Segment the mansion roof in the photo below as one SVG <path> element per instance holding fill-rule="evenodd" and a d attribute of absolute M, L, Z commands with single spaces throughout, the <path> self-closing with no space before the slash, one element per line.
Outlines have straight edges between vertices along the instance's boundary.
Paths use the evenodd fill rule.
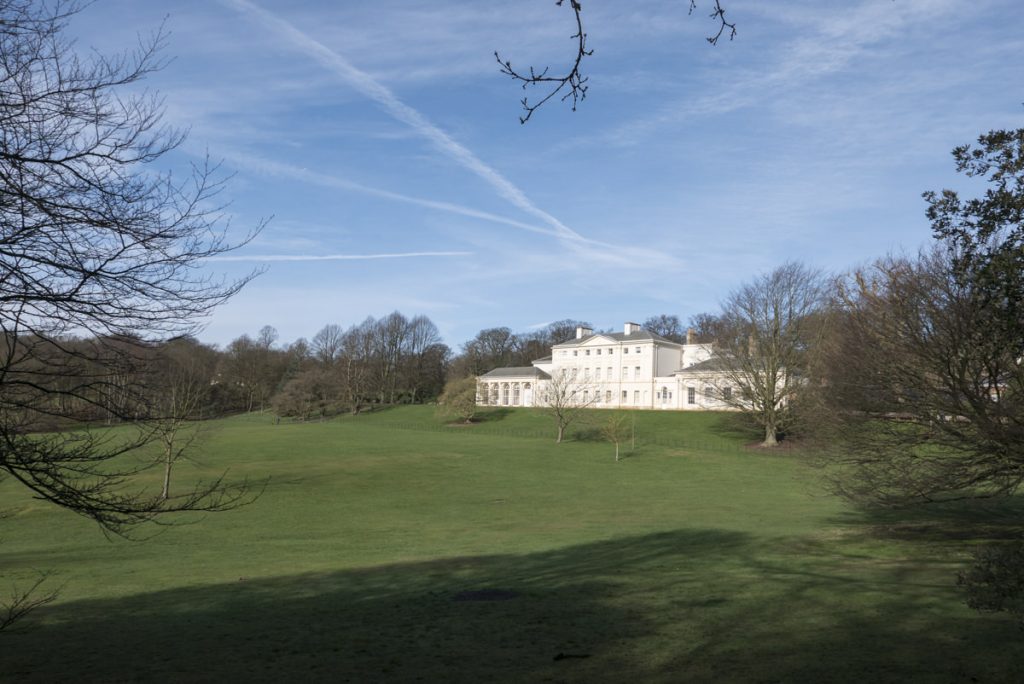
<path fill-rule="evenodd" d="M 541 380 L 545 380 L 550 379 L 550 375 L 533 366 L 527 367 L 512 367 L 496 368 L 481 376 L 480 379 L 519 378 L 531 378 Z"/>
<path fill-rule="evenodd" d="M 673 342 L 657 334 L 643 329 L 627 334 L 623 332 L 611 333 L 600 333 L 592 334 L 582 338 L 572 340 L 554 345 L 554 347 L 568 347 L 579 346 L 597 338 L 610 339 L 617 342 L 625 342 L 652 341 L 677 346 L 683 346 L 678 343 Z"/>
<path fill-rule="evenodd" d="M 696 372 L 694 373 L 721 371 L 729 369 L 722 358 L 716 357 L 711 358 L 694 364 L 675 372 L 676 374 Z"/>

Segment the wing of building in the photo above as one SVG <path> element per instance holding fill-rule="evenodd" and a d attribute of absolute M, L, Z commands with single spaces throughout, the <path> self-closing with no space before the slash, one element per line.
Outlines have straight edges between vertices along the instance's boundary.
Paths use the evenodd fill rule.
<path fill-rule="evenodd" d="M 637 323 L 626 322 L 621 333 L 595 333 L 589 328 L 577 328 L 575 340 L 552 346 L 552 355 L 536 360 L 528 367 L 498 368 L 478 377 L 478 403 L 482 405 L 523 406 L 544 405 L 547 394 L 556 386 L 561 390 L 567 386 L 580 404 L 597 408 L 635 408 L 681 410 L 721 410 L 731 408 L 727 401 L 735 391 L 728 383 L 712 352 L 711 345 L 694 343 L 692 333 L 687 333 L 687 344 L 678 344 L 641 328 Z"/>

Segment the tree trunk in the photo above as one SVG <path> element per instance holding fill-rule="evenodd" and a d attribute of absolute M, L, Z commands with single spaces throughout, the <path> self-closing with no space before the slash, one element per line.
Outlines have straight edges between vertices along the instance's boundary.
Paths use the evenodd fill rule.
<path fill-rule="evenodd" d="M 767 448 L 769 448 L 777 446 L 776 429 L 772 423 L 765 426 L 765 438 L 761 446 Z"/>
<path fill-rule="evenodd" d="M 615 444 L 615 461 L 618 462 L 619 460 L 619 445 L 617 441 Z"/>
<path fill-rule="evenodd" d="M 558 427 L 558 432 L 557 436 L 556 443 L 561 443 L 563 439 L 564 430 L 564 426 L 560 425 Z"/>
<path fill-rule="evenodd" d="M 162 492 L 161 493 L 161 499 L 166 501 L 169 497 L 169 488 L 173 459 L 173 442 L 169 442 L 167 446 L 167 450 L 165 454 L 165 465 Z"/>

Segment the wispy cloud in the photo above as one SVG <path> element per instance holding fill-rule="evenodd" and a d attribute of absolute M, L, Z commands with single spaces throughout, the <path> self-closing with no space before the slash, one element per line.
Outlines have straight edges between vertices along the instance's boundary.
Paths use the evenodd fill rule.
<path fill-rule="evenodd" d="M 683 97 L 658 108 L 655 112 L 634 119 L 598 138 L 601 143 L 627 146 L 645 141 L 659 129 L 700 118 L 715 116 L 794 97 L 793 93 L 809 83 L 849 69 L 866 55 L 878 56 L 878 46 L 891 43 L 893 38 L 923 22 L 934 21 L 963 8 L 954 0 L 902 0 L 896 3 L 861 2 L 840 12 L 833 8 L 823 9 L 807 6 L 789 10 L 773 5 L 769 8 L 751 5 L 751 11 L 761 8 L 763 21 L 782 21 L 790 26 L 791 32 L 800 36 L 779 51 L 779 58 L 765 61 L 741 72 L 733 67 L 733 73 L 710 94 L 699 96 L 690 91 Z M 594 138 L 576 140 L 573 144 L 592 144 Z M 807 107 L 808 103 L 801 100 L 801 105 Z"/>
<path fill-rule="evenodd" d="M 425 257 L 460 257 L 473 256 L 473 252 L 455 251 L 436 251 L 428 252 L 389 253 L 373 254 L 340 254 L 318 255 L 298 255 L 280 254 L 258 255 L 225 255 L 210 257 L 205 260 L 209 261 L 230 262 L 291 262 L 314 261 L 347 261 L 418 258 Z"/>
<path fill-rule="evenodd" d="M 375 102 L 392 117 L 407 125 L 431 143 L 443 154 L 487 183 L 502 197 L 521 210 L 551 227 L 560 238 L 581 241 L 586 240 L 583 236 L 531 201 L 523 191 L 467 148 L 431 122 L 418 111 L 401 101 L 392 91 L 365 72 L 357 68 L 343 56 L 274 14 L 246 0 L 222 0 L 239 11 L 257 20 L 339 77 L 348 85 Z"/>

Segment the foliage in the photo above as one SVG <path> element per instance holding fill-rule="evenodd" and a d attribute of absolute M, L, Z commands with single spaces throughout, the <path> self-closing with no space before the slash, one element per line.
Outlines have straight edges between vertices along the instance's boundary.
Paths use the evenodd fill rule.
<path fill-rule="evenodd" d="M 978 147 L 963 145 L 952 150 L 957 170 L 967 176 L 985 180 L 989 186 L 980 197 L 962 199 L 956 191 L 947 189 L 939 193 L 927 192 L 923 195 L 929 206 L 927 211 L 935 236 L 950 248 L 956 275 L 961 282 L 970 285 L 981 311 L 986 317 L 984 324 L 993 338 L 1020 356 L 1024 351 L 1024 129 L 992 131 L 978 138 Z"/>
<path fill-rule="evenodd" d="M 1016 542 L 1011 544 L 985 547 L 975 553 L 974 564 L 967 570 L 961 572 L 958 577 L 958 584 L 966 591 L 968 605 L 980 611 L 997 612 L 1006 612 L 1015 617 L 1024 628 L 1024 542 Z"/>
<path fill-rule="evenodd" d="M 477 381 L 475 377 L 467 377 L 462 379 L 450 380 L 446 384 L 444 390 L 438 399 L 443 414 L 460 419 L 467 424 L 471 423 L 479 411 L 477 404 L 477 396 L 478 392 Z"/>

